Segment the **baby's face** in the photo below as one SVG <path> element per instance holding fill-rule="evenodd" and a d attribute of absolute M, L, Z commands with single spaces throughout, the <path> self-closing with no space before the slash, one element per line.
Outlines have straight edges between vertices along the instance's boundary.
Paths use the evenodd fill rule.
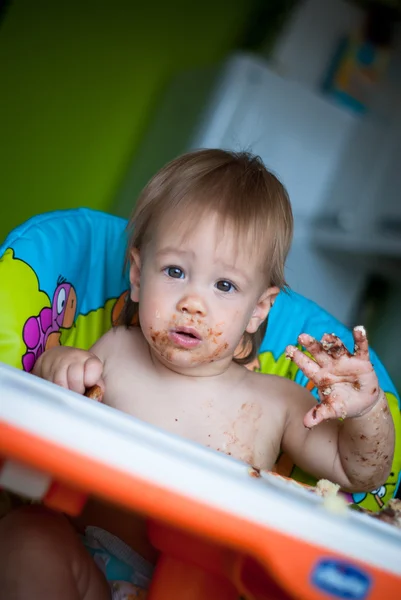
<path fill-rule="evenodd" d="M 264 288 L 260 260 L 250 252 L 242 251 L 238 244 L 233 230 L 227 223 L 223 232 L 216 218 L 203 218 L 186 238 L 172 230 L 158 232 L 149 243 L 141 258 L 139 285 L 133 286 L 132 299 L 139 300 L 139 314 L 142 331 L 154 353 L 168 366 L 174 366 L 180 369 L 193 368 L 210 363 L 230 362 L 239 342 L 253 315 L 259 299 Z M 131 269 L 131 276 L 135 270 L 134 265 Z"/>

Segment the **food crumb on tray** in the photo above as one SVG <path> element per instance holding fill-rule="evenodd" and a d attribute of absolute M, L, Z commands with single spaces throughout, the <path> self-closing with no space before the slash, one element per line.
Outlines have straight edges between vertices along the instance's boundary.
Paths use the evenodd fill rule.
<path fill-rule="evenodd" d="M 367 514 L 373 518 L 392 525 L 400 529 L 401 529 L 401 500 L 397 499 L 391 499 L 388 503 L 385 508 L 378 512 L 374 512 L 360 507 L 356 507 L 357 512 L 361 512 Z"/>
<path fill-rule="evenodd" d="M 384 522 L 401 529 L 401 500 L 397 499 L 391 499 L 383 509 L 378 512 L 363 508 L 357 505 L 351 505 L 342 492 L 339 485 L 332 482 L 326 479 L 322 479 L 318 481 L 315 487 L 301 483 L 291 478 L 283 476 L 275 472 L 262 471 L 262 474 L 271 475 L 293 486 L 300 487 L 322 498 L 324 508 L 333 513 L 341 515 L 347 514 L 351 510 L 365 514 L 377 520 Z M 260 470 L 251 468 L 248 473 L 253 477 L 260 477 Z"/>
<path fill-rule="evenodd" d="M 344 514 L 349 509 L 349 504 L 341 494 L 339 494 L 340 486 L 324 479 L 318 481 L 314 492 L 318 495 L 323 496 L 324 500 L 324 505 L 330 512 L 334 512 L 338 514 Z M 355 510 L 376 519 L 394 526 L 401 529 L 401 501 L 397 499 L 391 499 L 388 503 L 385 508 L 378 512 L 374 512 L 364 508 L 357 506 Z"/>
<path fill-rule="evenodd" d="M 328 497 L 337 496 L 339 489 L 340 491 L 340 486 L 326 479 L 320 479 L 317 483 L 315 489 L 315 493 L 319 496 L 324 497 Z"/>

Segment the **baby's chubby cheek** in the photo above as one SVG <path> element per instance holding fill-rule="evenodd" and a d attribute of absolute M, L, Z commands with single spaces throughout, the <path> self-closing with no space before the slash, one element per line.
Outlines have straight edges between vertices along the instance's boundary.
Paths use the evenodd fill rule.
<path fill-rule="evenodd" d="M 223 335 L 222 335 L 221 339 L 216 339 L 216 335 L 212 337 L 211 341 L 205 349 L 205 360 L 213 362 L 222 358 L 226 355 L 229 349 L 229 343 L 225 339 Z"/>

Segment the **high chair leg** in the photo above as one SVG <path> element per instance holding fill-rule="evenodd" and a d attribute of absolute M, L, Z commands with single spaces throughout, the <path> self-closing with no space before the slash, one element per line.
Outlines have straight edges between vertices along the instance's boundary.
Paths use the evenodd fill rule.
<path fill-rule="evenodd" d="M 152 581 L 148 596 L 148 600 L 238 600 L 239 594 L 235 587 L 228 579 L 214 574 L 191 563 L 184 562 L 167 554 L 163 554 L 159 559 Z"/>
<path fill-rule="evenodd" d="M 237 561 L 237 554 L 223 547 L 184 531 L 176 529 L 159 522 L 149 521 L 148 526 L 149 541 L 160 551 L 160 557 L 153 577 L 148 600 L 238 600 L 239 594 L 235 584 L 233 575 Z"/>

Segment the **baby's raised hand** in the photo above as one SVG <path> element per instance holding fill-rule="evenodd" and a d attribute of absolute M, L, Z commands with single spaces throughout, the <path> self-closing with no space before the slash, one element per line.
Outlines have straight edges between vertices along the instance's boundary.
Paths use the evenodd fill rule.
<path fill-rule="evenodd" d="M 286 350 L 287 355 L 317 387 L 321 402 L 312 409 L 305 415 L 304 422 L 305 427 L 311 428 L 323 421 L 331 419 L 361 416 L 369 411 L 378 400 L 380 396 L 380 390 L 377 377 L 369 358 L 368 342 L 365 330 L 361 325 L 353 329 L 354 344 L 354 354 L 350 354 L 340 339 L 335 334 L 325 334 L 320 342 L 307 334 L 301 334 L 298 340 L 312 356 L 314 361 L 294 346 L 288 346 Z"/>

